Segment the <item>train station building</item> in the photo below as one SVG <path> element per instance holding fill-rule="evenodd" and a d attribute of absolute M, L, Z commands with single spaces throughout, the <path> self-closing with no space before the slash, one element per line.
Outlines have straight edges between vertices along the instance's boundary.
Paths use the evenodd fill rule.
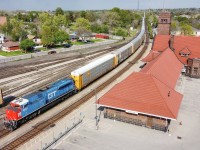
<path fill-rule="evenodd" d="M 178 59 L 185 67 L 186 72 L 185 70 L 186 75 L 191 77 L 200 78 L 200 60 L 199 62 L 200 56 L 200 37 L 188 36 L 182 36 L 164 35 L 156 35 L 153 42 L 152 49 L 147 58 L 143 59 L 143 61 L 148 63 L 149 62 L 155 58 L 160 53 L 164 52 L 168 47 L 172 50 Z"/>
<path fill-rule="evenodd" d="M 164 52 L 158 55 L 150 62 L 139 72 L 134 72 L 128 77 L 120 83 L 116 85 L 102 97 L 98 100 L 98 104 L 104 108 L 104 117 L 134 124 L 163 131 L 167 131 L 169 124 L 171 120 L 176 120 L 178 116 L 179 109 L 182 99 L 183 95 L 179 93 L 175 90 L 176 83 L 180 75 L 182 67 L 183 66 L 177 58 L 171 49 L 167 48 Z"/>

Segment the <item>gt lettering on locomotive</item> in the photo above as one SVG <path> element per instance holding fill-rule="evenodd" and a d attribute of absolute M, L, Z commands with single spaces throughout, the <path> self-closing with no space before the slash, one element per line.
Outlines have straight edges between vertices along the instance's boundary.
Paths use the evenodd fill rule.
<path fill-rule="evenodd" d="M 54 97 L 56 92 L 56 91 L 53 92 L 48 94 L 48 99 L 50 99 Z"/>

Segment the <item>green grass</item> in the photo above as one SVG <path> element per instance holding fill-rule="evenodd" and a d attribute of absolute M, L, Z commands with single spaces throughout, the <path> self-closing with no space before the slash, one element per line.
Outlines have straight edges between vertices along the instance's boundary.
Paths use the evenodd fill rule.
<path fill-rule="evenodd" d="M 21 55 L 26 54 L 22 51 L 17 51 L 9 52 L 1 51 L 0 49 L 0 55 L 8 57 L 13 56 Z"/>
<path fill-rule="evenodd" d="M 138 30 L 134 30 L 130 32 L 131 37 L 135 36 Z"/>
<path fill-rule="evenodd" d="M 72 42 L 73 45 L 84 45 L 86 43 L 82 42 L 77 42 L 79 41 L 75 42 Z"/>
<path fill-rule="evenodd" d="M 92 39 L 89 41 L 96 42 L 100 42 L 104 40 L 102 39 Z"/>

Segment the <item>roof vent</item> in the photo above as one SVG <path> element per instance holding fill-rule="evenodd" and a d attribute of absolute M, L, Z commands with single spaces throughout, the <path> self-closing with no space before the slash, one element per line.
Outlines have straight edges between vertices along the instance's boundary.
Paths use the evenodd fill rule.
<path fill-rule="evenodd" d="M 170 97 L 170 90 L 168 93 L 168 97 Z"/>

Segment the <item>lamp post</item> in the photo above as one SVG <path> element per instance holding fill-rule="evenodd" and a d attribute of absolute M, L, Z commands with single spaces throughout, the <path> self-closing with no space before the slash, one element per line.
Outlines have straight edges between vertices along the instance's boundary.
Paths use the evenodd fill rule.
<path fill-rule="evenodd" d="M 95 104 L 96 102 L 95 107 L 96 105 L 95 110 L 95 114 L 96 124 L 96 128 L 98 131 L 98 122 L 97 109 L 98 109 L 97 106 L 97 92 L 95 87 Z"/>

